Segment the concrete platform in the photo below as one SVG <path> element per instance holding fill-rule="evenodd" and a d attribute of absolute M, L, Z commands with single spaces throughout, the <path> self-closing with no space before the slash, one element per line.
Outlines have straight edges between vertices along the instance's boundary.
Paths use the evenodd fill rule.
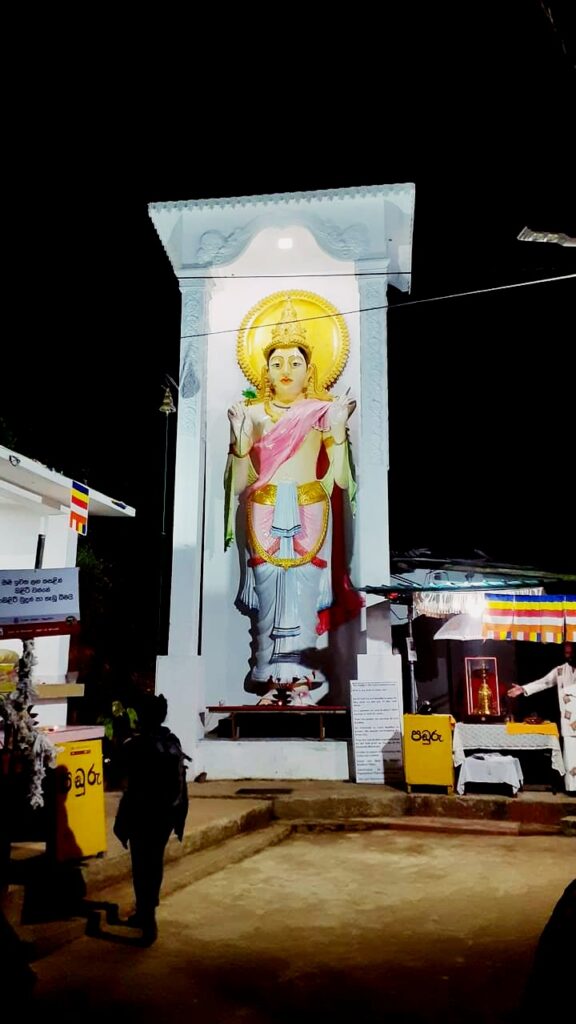
<path fill-rule="evenodd" d="M 237 781 L 190 783 L 190 809 L 182 844 L 173 835 L 167 847 L 163 896 L 250 857 L 296 833 L 393 830 L 399 832 L 439 832 L 480 836 L 566 835 L 568 844 L 573 844 L 576 801 L 563 794 L 523 791 L 513 798 L 504 796 L 405 792 L 391 787 L 320 781 Z M 102 914 L 112 922 L 132 910 L 131 859 L 114 835 L 112 829 L 120 793 L 106 793 L 107 853 L 79 864 L 56 866 L 48 862 L 43 844 L 15 844 L 12 848 L 10 880 L 5 912 L 18 934 L 32 945 L 33 957 L 39 957 L 86 932 L 86 927 L 100 927 Z"/>
<path fill-rule="evenodd" d="M 389 786 L 322 781 L 276 780 L 271 781 L 235 780 L 191 784 L 190 794 L 200 799 L 245 800 L 263 799 L 270 802 L 272 817 L 276 820 L 347 820 L 355 818 L 383 818 L 424 817 L 518 822 L 551 828 L 551 832 L 560 831 L 563 818 L 576 814 L 576 798 L 565 794 L 525 789 L 513 797 L 488 793 L 462 795 L 439 792 L 407 792 Z"/>

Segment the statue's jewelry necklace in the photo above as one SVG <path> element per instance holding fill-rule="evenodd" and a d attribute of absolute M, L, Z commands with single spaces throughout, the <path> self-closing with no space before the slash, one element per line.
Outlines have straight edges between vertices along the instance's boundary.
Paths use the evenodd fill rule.
<path fill-rule="evenodd" d="M 273 407 L 283 412 L 289 410 L 293 405 L 282 405 L 268 399 L 264 401 L 264 409 L 268 417 L 275 423 L 279 421 L 281 417 L 281 413 L 274 412 Z"/>

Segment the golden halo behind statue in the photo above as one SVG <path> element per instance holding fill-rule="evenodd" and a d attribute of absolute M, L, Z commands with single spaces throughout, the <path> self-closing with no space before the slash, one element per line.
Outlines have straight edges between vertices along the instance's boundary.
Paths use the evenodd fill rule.
<path fill-rule="evenodd" d="M 276 336 L 280 344 L 303 344 L 305 348 L 311 349 L 311 362 L 316 367 L 317 386 L 322 392 L 331 387 L 339 377 L 346 364 L 349 352 L 349 332 L 343 317 L 333 305 L 321 296 L 308 291 L 288 290 L 273 293 L 261 300 L 248 311 L 240 326 L 237 342 L 237 357 L 239 365 L 247 379 L 254 387 L 260 390 L 266 364 L 265 349 L 270 348 Z M 282 334 L 285 341 L 279 340 Z"/>

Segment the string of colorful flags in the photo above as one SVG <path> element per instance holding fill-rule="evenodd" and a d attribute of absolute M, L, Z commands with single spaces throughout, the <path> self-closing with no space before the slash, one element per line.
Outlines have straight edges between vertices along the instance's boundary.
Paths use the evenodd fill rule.
<path fill-rule="evenodd" d="M 536 597 L 528 595 L 499 595 L 495 593 L 487 593 L 482 623 L 482 631 L 484 639 L 502 640 L 519 640 L 548 643 L 576 642 L 576 595 L 544 595 Z"/>

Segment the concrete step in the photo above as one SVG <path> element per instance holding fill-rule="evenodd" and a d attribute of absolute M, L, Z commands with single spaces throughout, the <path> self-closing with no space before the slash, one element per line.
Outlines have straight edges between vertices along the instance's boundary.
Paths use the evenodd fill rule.
<path fill-rule="evenodd" d="M 306 820 L 350 820 L 355 818 L 386 817 L 401 817 L 409 813 L 410 801 L 408 794 L 384 788 L 371 790 L 365 786 L 363 791 L 355 789 L 333 793 L 296 792 L 285 796 L 276 796 L 273 800 L 273 812 L 276 819 L 283 821 Z"/>
<path fill-rule="evenodd" d="M 218 845 L 196 851 L 189 856 L 182 857 L 166 864 L 162 889 L 162 898 L 176 891 L 224 869 L 231 865 L 252 857 L 263 850 L 276 845 L 288 838 L 292 831 L 292 826 L 287 824 L 273 824 L 266 827 L 228 839 Z M 101 899 L 105 897 L 106 901 L 115 902 L 125 906 L 127 897 L 129 906 L 133 898 L 131 885 L 108 886 L 105 891 L 98 894 Z"/>
<path fill-rule="evenodd" d="M 554 835 L 561 834 L 562 830 L 559 825 L 546 825 L 509 821 L 497 821 L 489 819 L 459 818 L 411 815 L 404 817 L 377 817 L 338 819 L 295 820 L 291 822 L 294 832 L 338 832 L 392 830 L 407 832 L 414 831 L 433 832 L 447 834 L 506 835 Z"/>
<path fill-rule="evenodd" d="M 172 835 L 166 849 L 165 864 L 169 864 L 198 851 L 216 846 L 233 837 L 259 829 L 264 829 L 271 823 L 273 814 L 271 802 L 265 801 L 253 801 L 246 805 L 239 801 L 235 803 L 228 802 L 228 813 L 205 821 L 199 820 L 198 809 L 196 805 L 191 809 L 182 842 Z M 131 877 L 131 864 L 129 851 L 123 849 L 113 835 L 108 835 L 108 852 L 105 856 L 87 861 L 83 869 L 87 887 L 92 894 L 117 882 Z"/>
<path fill-rule="evenodd" d="M 408 814 L 413 815 L 471 819 L 480 819 L 521 823 L 525 825 L 559 827 L 562 818 L 573 812 L 573 804 L 570 797 L 549 793 L 535 793 L 524 791 L 514 797 L 485 794 L 450 795 L 440 794 L 411 793 Z"/>
<path fill-rule="evenodd" d="M 384 788 L 371 791 L 365 786 L 331 793 L 296 791 L 288 795 L 279 795 L 273 798 L 273 813 L 276 819 L 284 821 L 312 821 L 415 817 L 436 818 L 441 822 L 451 819 L 504 821 L 559 828 L 561 819 L 573 813 L 574 805 L 570 798 L 555 794 L 522 792 L 515 797 L 486 794 L 407 793 Z"/>
<path fill-rule="evenodd" d="M 94 935 L 105 934 L 121 941 L 129 941 L 133 931 L 119 926 L 119 920 L 127 917 L 133 908 L 133 893 L 130 874 L 104 885 L 89 886 L 81 913 L 64 920 L 41 921 L 36 923 L 23 924 L 19 921 L 12 921 L 20 938 L 28 945 L 32 962 L 48 955 L 56 949 L 86 934 Z M 181 856 L 166 861 L 161 899 L 174 892 L 231 865 L 252 857 L 263 850 L 285 840 L 292 831 L 290 825 L 274 824 L 241 833 L 205 848 L 187 849 Z M 12 892 L 12 909 L 14 914 L 18 900 Z M 137 944 L 137 932 L 133 940 Z"/>

